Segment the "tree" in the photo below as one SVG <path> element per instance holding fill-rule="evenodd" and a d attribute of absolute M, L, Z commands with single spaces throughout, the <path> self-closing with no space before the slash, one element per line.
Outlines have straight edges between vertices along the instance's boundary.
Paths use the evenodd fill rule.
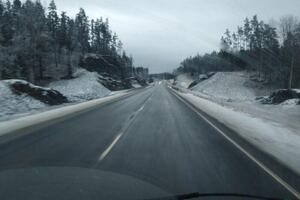
<path fill-rule="evenodd" d="M 251 32 L 252 30 L 250 26 L 250 22 L 248 18 L 247 17 L 244 21 L 244 33 L 245 47 L 243 48 L 248 49 L 250 48 L 250 44 L 251 34 L 252 34 Z"/>
<path fill-rule="evenodd" d="M 49 5 L 48 10 L 49 10 L 47 18 L 47 22 L 48 28 L 52 38 L 53 43 L 53 47 L 55 64 L 56 68 L 58 67 L 58 43 L 57 39 L 59 24 L 59 18 L 57 12 L 56 4 L 55 4 L 54 0 L 52 0 Z"/>
<path fill-rule="evenodd" d="M 224 32 L 224 36 L 222 36 L 221 41 L 221 50 L 227 52 L 231 50 L 232 43 L 231 34 L 229 30 L 230 29 L 226 29 L 225 34 Z"/>
<path fill-rule="evenodd" d="M 283 40 L 283 48 L 282 50 L 285 61 L 289 67 L 287 88 L 290 89 L 293 87 L 294 70 L 296 61 L 296 57 L 299 46 L 297 40 L 297 27 L 298 19 L 295 17 L 291 15 L 287 16 L 285 16 L 280 19 L 280 33 Z"/>
<path fill-rule="evenodd" d="M 280 31 L 282 41 L 285 41 L 287 38 L 289 33 L 293 33 L 295 30 L 298 23 L 298 18 L 292 15 L 288 15 L 281 17 L 279 23 L 279 33 Z"/>
<path fill-rule="evenodd" d="M 88 52 L 89 52 L 90 48 L 90 44 L 89 42 L 90 38 L 89 23 L 88 18 L 85 13 L 84 9 L 80 8 L 79 13 L 76 15 L 75 24 L 77 32 L 77 40 L 79 43 L 79 47 L 82 55 L 83 55 Z"/>
<path fill-rule="evenodd" d="M 244 40 L 244 31 L 242 27 L 238 27 L 237 33 L 238 43 L 238 48 L 239 50 L 243 50 L 245 49 Z"/>
<path fill-rule="evenodd" d="M 35 1 L 29 0 L 24 1 L 20 0 L 8 0 L 4 3 L 0 0 L 0 78 L 21 78 L 29 81 L 35 83 L 51 78 L 55 79 L 64 77 L 68 78 L 72 78 L 73 69 L 78 66 L 80 58 L 85 58 L 87 53 L 94 53 L 105 57 L 109 66 L 114 68 L 112 71 L 118 75 L 122 72 L 123 79 L 126 77 L 123 72 L 125 68 L 134 70 L 133 61 L 131 57 L 124 54 L 122 57 L 122 43 L 118 38 L 117 34 L 112 32 L 110 28 L 108 18 L 104 22 L 102 18 L 90 21 L 84 10 L 81 8 L 75 19 L 70 18 L 64 11 L 58 16 L 57 9 L 54 0 L 51 1 L 46 12 L 39 0 Z M 54 70 L 49 67 L 56 66 Z"/>
<path fill-rule="evenodd" d="M 57 32 L 57 38 L 59 46 L 59 50 L 60 49 L 64 47 L 67 47 L 68 39 L 68 35 L 67 37 L 68 31 L 68 21 L 69 19 L 67 15 L 66 16 L 66 12 L 62 12 L 60 18 L 59 26 Z"/>

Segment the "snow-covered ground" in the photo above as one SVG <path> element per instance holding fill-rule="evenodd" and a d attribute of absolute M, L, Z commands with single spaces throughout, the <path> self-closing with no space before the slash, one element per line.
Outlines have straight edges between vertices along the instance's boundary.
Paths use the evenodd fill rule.
<path fill-rule="evenodd" d="M 263 90 L 258 88 L 253 87 L 254 83 L 250 85 L 251 81 L 248 78 L 248 74 L 244 72 L 218 72 L 210 78 L 203 81 L 194 86 L 191 90 L 196 92 L 200 92 L 216 98 L 227 100 L 241 101 L 248 100 L 254 100 L 258 92 L 261 95 L 267 95 L 270 90 Z"/>
<path fill-rule="evenodd" d="M 79 69 L 74 75 L 75 79 L 66 80 L 62 80 L 54 82 L 48 85 L 49 88 L 54 89 L 58 91 L 68 98 L 70 102 L 76 103 L 99 98 L 107 96 L 111 94 L 111 91 L 106 88 L 100 83 L 98 81 L 98 74 L 94 72 L 89 72 L 83 69 Z M 50 106 L 26 94 L 17 95 L 13 92 L 9 86 L 9 84 L 15 81 L 20 81 L 22 80 L 4 80 L 0 82 L 0 121 L 14 119 L 36 113 L 60 107 L 67 105 L 65 104 L 57 106 Z M 32 84 L 29 85 L 32 87 L 39 87 Z M 23 81 L 26 85 L 27 82 Z"/>
<path fill-rule="evenodd" d="M 181 74 L 176 77 L 176 82 L 177 86 L 184 88 L 188 88 L 189 86 L 194 80 L 190 74 Z"/>
<path fill-rule="evenodd" d="M 103 103 L 110 101 L 114 99 L 119 98 L 128 94 L 128 90 L 123 90 L 125 91 L 120 91 L 116 92 L 112 95 L 105 97 L 88 101 L 76 104 L 67 104 L 63 106 L 59 107 L 53 107 L 53 109 L 43 112 L 35 113 L 31 113 L 31 115 L 20 117 L 22 118 L 14 118 L 14 119 L 2 122 L 0 120 L 0 136 L 3 135 L 11 133 L 11 132 L 19 130 L 27 127 L 45 122 L 69 115 L 69 114 L 81 112 L 90 108 L 101 105 Z"/>
<path fill-rule="evenodd" d="M 299 118 L 298 119 L 298 124 L 295 125 L 297 129 L 285 126 L 282 124 L 273 122 L 262 118 L 258 115 L 258 116 L 251 115 L 244 112 L 240 112 L 228 107 L 220 105 L 204 98 L 200 98 L 190 93 L 179 93 L 181 96 L 200 109 L 209 115 L 213 117 L 230 128 L 235 131 L 250 142 L 255 145 L 262 150 L 268 153 L 277 159 L 281 162 L 300 174 L 300 136 L 299 129 L 300 131 Z"/>
<path fill-rule="evenodd" d="M 88 72 L 87 70 L 83 69 L 78 69 L 74 74 L 75 79 L 57 81 L 50 83 L 48 87 L 49 87 L 58 91 L 68 98 L 69 101 L 75 102 L 79 102 L 94 99 L 103 97 L 109 95 L 111 91 L 106 88 L 98 81 L 99 77 L 99 74 L 95 72 Z"/>
<path fill-rule="evenodd" d="M 47 105 L 38 100 L 35 99 L 25 94 L 19 95 L 14 94 L 11 90 L 9 86 L 9 81 L 0 81 L 0 121 L 10 119 L 12 116 L 19 117 L 27 115 L 31 112 L 35 112 L 43 108 L 47 107 Z"/>
<path fill-rule="evenodd" d="M 296 99 L 288 100 L 278 105 L 264 105 L 255 100 L 256 96 L 266 95 L 270 95 L 271 89 L 264 89 L 257 84 L 251 82 L 245 72 L 219 72 L 210 78 L 199 83 L 190 90 L 183 87 L 179 87 L 179 94 L 200 109 L 216 119 L 234 130 L 246 139 L 255 145 L 259 148 L 273 156 L 300 174 L 300 106 L 295 104 L 300 100 Z"/>

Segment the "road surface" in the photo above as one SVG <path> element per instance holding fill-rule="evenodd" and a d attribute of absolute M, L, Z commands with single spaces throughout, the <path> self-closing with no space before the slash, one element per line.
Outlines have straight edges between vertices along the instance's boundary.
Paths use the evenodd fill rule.
<path fill-rule="evenodd" d="M 278 197 L 293 197 L 287 190 L 223 137 L 212 127 L 208 124 L 187 106 L 174 96 L 164 84 L 157 84 L 153 87 L 145 89 L 132 96 L 73 117 L 59 121 L 44 128 L 32 129 L 30 133 L 0 146 L 0 167 L 1 171 L 12 168 L 47 166 L 66 166 L 92 168 L 131 176 L 156 186 L 172 194 L 195 192 L 229 192 Z"/>

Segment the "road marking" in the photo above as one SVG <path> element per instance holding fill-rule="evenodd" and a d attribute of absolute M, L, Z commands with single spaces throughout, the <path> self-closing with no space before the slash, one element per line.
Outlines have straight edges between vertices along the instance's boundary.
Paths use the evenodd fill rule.
<path fill-rule="evenodd" d="M 145 105 L 151 98 L 153 93 L 152 93 L 139 109 L 135 112 L 134 112 L 133 116 L 129 118 L 129 122 L 122 128 L 120 132 L 115 138 L 113 141 L 100 156 L 98 160 L 98 161 L 102 161 L 106 157 L 116 144 L 122 136 L 133 122 L 139 113 L 144 109 Z"/>
<path fill-rule="evenodd" d="M 284 187 L 286 189 L 298 199 L 300 199 L 300 193 L 290 185 L 277 175 L 270 169 L 263 164 L 263 163 L 258 160 L 248 152 L 236 142 L 232 139 L 220 129 L 213 123 L 208 119 L 192 106 L 183 99 L 184 98 L 180 96 L 174 92 L 172 92 L 178 99 L 186 105 L 210 125 L 214 128 L 223 136 L 237 148 L 241 151 L 249 158 L 260 167 L 268 174 Z"/>
<path fill-rule="evenodd" d="M 138 110 L 136 114 L 137 114 L 144 109 L 145 104 L 143 105 L 142 106 L 139 110 Z"/>
<path fill-rule="evenodd" d="M 111 150 L 121 137 L 123 134 L 124 133 L 121 133 L 117 135 L 113 141 L 108 147 L 101 155 L 99 158 L 99 161 L 102 161 L 108 154 Z"/>

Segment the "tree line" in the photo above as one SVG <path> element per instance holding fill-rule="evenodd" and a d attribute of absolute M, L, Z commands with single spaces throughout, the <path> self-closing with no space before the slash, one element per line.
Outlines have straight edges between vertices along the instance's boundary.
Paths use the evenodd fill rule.
<path fill-rule="evenodd" d="M 255 15 L 251 19 L 246 18 L 242 26 L 239 26 L 235 32 L 227 29 L 221 39 L 220 51 L 207 54 L 203 56 L 199 55 L 185 59 L 177 70 L 177 72 L 182 72 L 203 73 L 211 71 L 221 71 L 244 70 L 251 72 L 257 81 L 263 82 L 266 84 L 275 84 L 279 87 L 291 88 L 300 86 L 300 23 L 296 17 L 290 16 L 282 17 L 277 23 L 269 24 L 261 20 Z"/>
<path fill-rule="evenodd" d="M 18 78 L 27 80 L 34 83 L 38 83 L 55 78 L 71 78 L 74 70 L 82 61 L 87 54 L 95 54 L 103 56 L 103 59 L 108 58 L 113 61 L 121 71 L 129 71 L 125 68 L 133 68 L 133 62 L 132 57 L 127 55 L 122 46 L 123 46 L 116 33 L 113 33 L 110 27 L 108 19 L 98 18 L 100 19 L 91 19 L 86 15 L 85 10 L 81 8 L 74 19 L 64 12 L 58 13 L 55 2 L 52 0 L 47 8 L 43 7 L 40 1 L 35 1 L 27 0 L 23 3 L 19 0 L 8 1 L 4 2 L 0 0 L 0 79 Z"/>

